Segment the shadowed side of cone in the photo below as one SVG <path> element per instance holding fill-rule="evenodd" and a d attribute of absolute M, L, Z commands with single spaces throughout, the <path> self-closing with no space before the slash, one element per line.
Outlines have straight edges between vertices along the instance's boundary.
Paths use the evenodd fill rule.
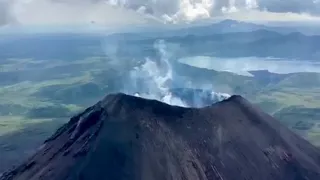
<path fill-rule="evenodd" d="M 51 180 L 96 179 L 129 180 L 237 180 L 243 179 L 278 180 L 290 179 L 299 180 L 320 180 L 320 153 L 318 149 L 283 126 L 279 122 L 252 105 L 246 100 L 240 96 L 235 96 L 223 101 L 204 108 L 185 108 L 172 106 L 153 100 L 148 100 L 123 94 L 112 94 L 73 118 L 44 143 L 35 155 L 31 157 L 22 165 L 4 174 L 0 179 L 5 180 L 9 179 L 34 180 L 42 179 Z"/>

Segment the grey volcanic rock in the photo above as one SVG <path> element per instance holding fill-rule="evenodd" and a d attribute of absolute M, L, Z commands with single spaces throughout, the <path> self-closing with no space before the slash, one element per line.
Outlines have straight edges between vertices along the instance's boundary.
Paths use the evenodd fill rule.
<path fill-rule="evenodd" d="M 249 179 L 258 180 L 320 180 L 320 153 L 318 149 L 283 126 L 276 120 L 253 106 L 241 96 L 233 96 L 228 99 L 205 108 L 184 108 L 171 106 L 154 100 L 147 100 L 122 94 L 116 94 L 108 96 L 103 100 L 73 118 L 44 143 L 34 156 L 29 158 L 24 164 L 9 171 L 2 176 L 0 180 L 73 180 L 77 179 L 82 180 L 245 180 Z"/>

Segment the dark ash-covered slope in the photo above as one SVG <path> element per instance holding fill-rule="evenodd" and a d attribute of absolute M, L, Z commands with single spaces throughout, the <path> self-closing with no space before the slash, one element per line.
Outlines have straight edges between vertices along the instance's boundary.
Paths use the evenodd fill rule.
<path fill-rule="evenodd" d="M 103 100 L 79 115 L 71 118 L 70 122 L 63 126 L 49 139 L 43 145 L 34 156 L 29 159 L 22 165 L 4 174 L 1 180 L 11 179 L 20 180 L 72 180 L 76 179 L 85 180 L 212 180 L 239 180 L 243 179 L 264 180 L 320 180 L 320 154 L 319 150 L 284 127 L 270 116 L 253 107 L 249 102 L 239 96 L 233 96 L 229 99 L 205 108 L 198 109 L 190 108 L 173 107 L 154 100 L 147 100 L 122 94 L 108 96 Z"/>

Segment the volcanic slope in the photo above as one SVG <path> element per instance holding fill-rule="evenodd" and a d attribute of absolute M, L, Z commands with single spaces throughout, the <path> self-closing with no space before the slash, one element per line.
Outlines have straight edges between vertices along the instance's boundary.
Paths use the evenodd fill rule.
<path fill-rule="evenodd" d="M 3 174 L 0 180 L 73 180 L 77 179 L 82 180 L 209 180 L 271 180 L 320 180 L 320 150 L 290 131 L 270 116 L 256 108 L 240 96 L 235 96 L 223 101 L 204 108 L 185 108 L 172 106 L 153 100 L 148 100 L 123 94 L 113 94 L 89 108 L 82 113 L 72 118 L 39 148 L 36 154 L 21 165 Z"/>

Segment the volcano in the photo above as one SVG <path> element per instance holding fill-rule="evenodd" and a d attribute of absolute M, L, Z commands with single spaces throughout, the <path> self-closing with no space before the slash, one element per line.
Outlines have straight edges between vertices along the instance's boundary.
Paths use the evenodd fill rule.
<path fill-rule="evenodd" d="M 1 180 L 102 180 L 250 180 L 320 180 L 320 151 L 315 147 L 289 130 L 272 117 L 250 104 L 247 100 L 240 96 L 234 96 L 209 106 L 201 108 L 186 108 L 170 105 L 154 100 L 149 100 L 123 94 L 112 94 L 78 115 L 73 117 L 40 147 L 35 154 L 21 165 L 10 170 L 2 175 Z"/>

